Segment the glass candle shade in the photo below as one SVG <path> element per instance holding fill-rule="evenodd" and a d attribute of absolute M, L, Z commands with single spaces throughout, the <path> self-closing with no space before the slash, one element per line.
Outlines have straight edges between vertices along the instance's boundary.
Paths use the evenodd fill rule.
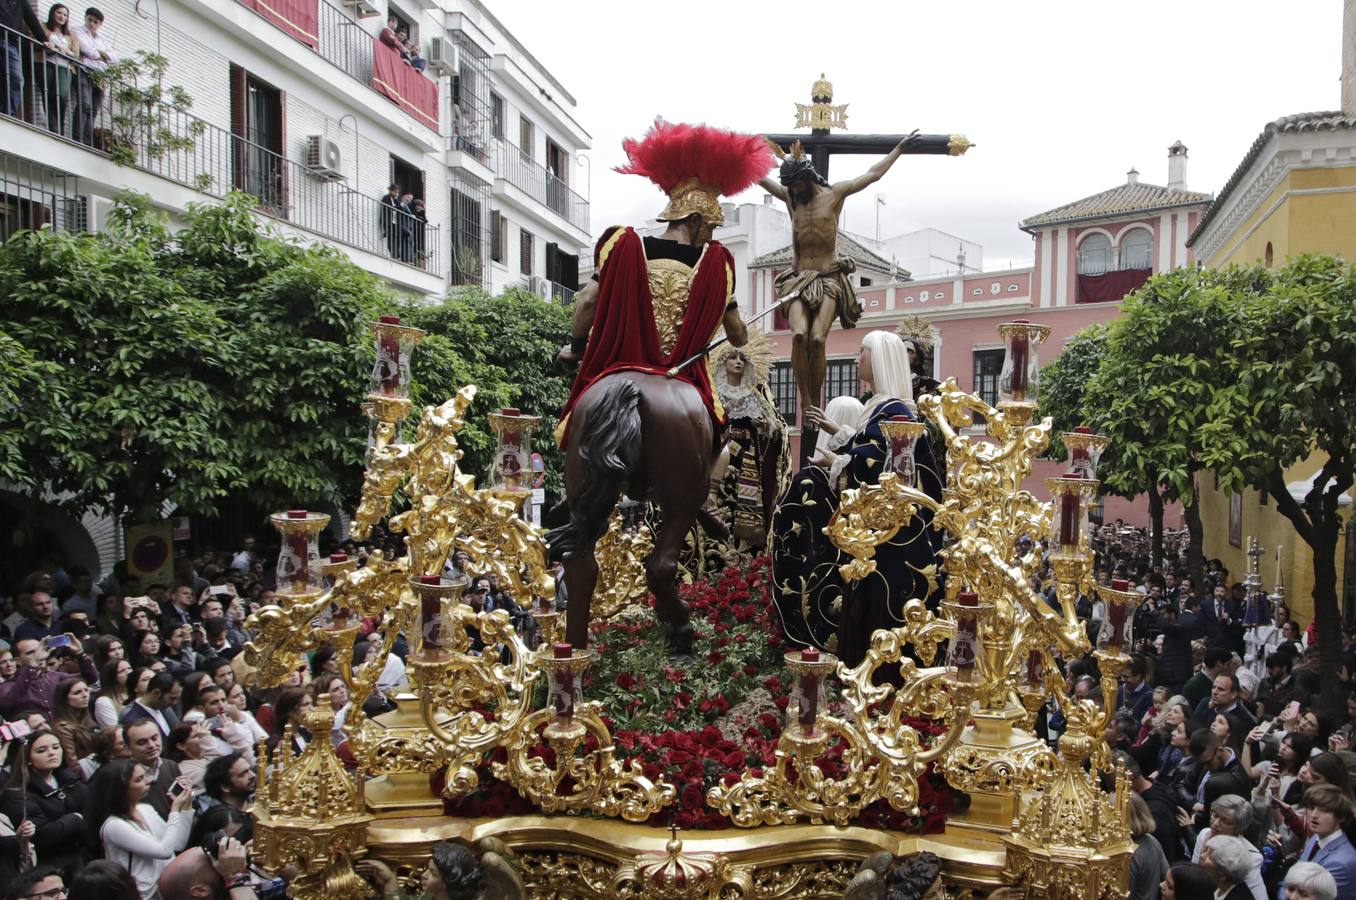
<path fill-rule="evenodd" d="M 273 514 L 270 519 L 281 535 L 281 548 L 275 572 L 277 593 L 291 595 L 322 592 L 326 588 L 324 571 L 320 563 L 318 536 L 331 519 L 328 515 L 300 510 L 290 510 L 284 513 Z"/>
<path fill-rule="evenodd" d="M 530 493 L 535 477 L 531 461 L 531 435 L 541 418 L 537 416 L 525 415 L 515 408 L 504 408 L 498 412 L 489 415 L 489 423 L 496 436 L 497 446 L 488 477 L 488 488 L 507 494 L 524 495 Z"/>
<path fill-rule="evenodd" d="M 1050 538 L 1051 546 L 1065 551 L 1087 545 L 1089 523 L 1088 513 L 1096 496 L 1098 481 L 1081 475 L 1077 470 L 1071 470 L 1062 477 L 1046 479 L 1047 487 L 1052 496 L 1053 512 Z"/>
<path fill-rule="evenodd" d="M 785 731 L 807 737 L 812 736 L 824 702 L 824 678 L 836 667 L 837 661 L 833 656 L 820 652 L 817 648 L 810 647 L 790 651 L 784 654 L 784 660 L 792 676 L 791 690 L 786 709 Z"/>
<path fill-rule="evenodd" d="M 1039 372 L 1038 353 L 1039 346 L 1052 333 L 1048 326 L 1034 325 L 1025 319 L 998 325 L 998 331 L 1005 343 L 1005 357 L 999 377 L 998 389 L 1000 400 L 1019 402 L 1036 401 L 1038 393 Z"/>
<path fill-rule="evenodd" d="M 449 618 L 446 613 L 449 606 L 456 604 L 470 581 L 466 576 L 451 577 L 436 575 L 422 575 L 411 579 L 411 588 L 419 602 L 420 616 L 420 643 L 415 650 L 428 654 L 436 654 L 455 643 L 448 632 L 450 627 Z"/>
<path fill-rule="evenodd" d="M 1099 595 L 1106 605 L 1105 619 L 1098 635 L 1097 648 L 1112 653 L 1120 653 L 1133 648 L 1133 622 L 1135 611 L 1144 596 L 1135 591 L 1130 590 L 1130 583 L 1123 579 L 1113 579 L 1109 587 L 1098 587 Z"/>
<path fill-rule="evenodd" d="M 376 356 L 372 374 L 370 394 L 380 398 L 401 400 L 408 399 L 411 383 L 410 360 L 414 346 L 425 333 L 421 330 L 400 324 L 400 316 L 382 316 L 372 327 L 375 338 Z"/>
<path fill-rule="evenodd" d="M 1041 651 L 1031 650 L 1028 654 L 1025 675 L 1025 684 L 1028 689 L 1039 689 L 1043 683 L 1043 663 Z"/>
<path fill-rule="evenodd" d="M 1107 437 L 1095 434 L 1092 429 L 1086 426 L 1079 426 L 1071 432 L 1065 432 L 1062 436 L 1064 445 L 1069 455 L 1071 470 L 1087 478 L 1096 478 L 1099 461 L 1110 441 Z"/>
<path fill-rule="evenodd" d="M 319 562 L 322 575 L 322 582 L 325 590 L 332 590 L 337 580 L 347 573 L 356 570 L 357 559 L 349 557 L 346 553 L 336 552 Z M 343 606 L 332 602 L 322 617 L 322 627 L 347 628 L 352 612 L 347 606 Z"/>
<path fill-rule="evenodd" d="M 1248 592 L 1244 620 L 1243 624 L 1247 627 L 1270 624 L 1272 620 L 1271 604 L 1267 594 L 1261 587 L 1259 577 L 1259 585 L 1247 584 Z"/>
<path fill-rule="evenodd" d="M 958 594 L 954 608 L 955 612 L 956 632 L 949 645 L 946 664 L 948 669 L 952 671 L 957 681 L 967 683 L 977 680 L 975 670 L 980 652 L 979 625 L 979 598 L 977 593 L 963 591 Z"/>
<path fill-rule="evenodd" d="M 578 704 L 582 699 L 582 674 L 584 661 L 583 657 L 575 655 L 572 645 L 566 642 L 552 644 L 550 657 L 543 661 L 549 673 L 549 690 L 547 702 L 553 707 L 558 717 L 562 719 L 571 719 Z"/>
<path fill-rule="evenodd" d="M 913 486 L 916 480 L 915 457 L 916 443 L 926 430 L 926 425 L 905 416 L 894 416 L 881 422 L 881 429 L 888 443 L 887 452 L 887 466 L 899 479 L 901 483 L 907 486 Z"/>

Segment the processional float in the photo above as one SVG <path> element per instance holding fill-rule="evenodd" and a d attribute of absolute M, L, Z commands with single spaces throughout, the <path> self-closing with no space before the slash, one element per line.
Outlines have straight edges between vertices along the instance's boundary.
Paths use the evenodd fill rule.
<path fill-rule="evenodd" d="M 271 759 L 261 747 L 255 852 L 269 868 L 297 865 L 293 897 L 357 898 L 370 892 L 352 865 L 362 855 L 382 859 L 406 876 L 417 874 L 434 839 L 499 837 L 516 852 L 531 897 L 840 897 L 862 857 L 883 849 L 900 856 L 926 849 L 941 855 L 947 897 L 982 897 L 999 884 L 1015 885 L 1029 897 L 1106 898 L 1125 896 L 1132 843 L 1128 829 L 1128 779 L 1118 772 L 1110 795 L 1095 780 L 1112 766 L 1103 736 L 1131 641 L 1130 626 L 1139 596 L 1121 582 L 1100 591 L 1109 611 L 1094 652 L 1103 673 L 1103 703 L 1067 700 L 1055 659 L 1079 656 L 1090 647 L 1075 608 L 1079 590 L 1092 590 L 1089 509 L 1097 493 L 1096 464 L 1107 439 L 1082 431 L 1063 435 L 1072 463 L 1068 474 L 1047 480 L 1052 502 L 1040 501 L 1022 486 L 1049 441 L 1051 421 L 1036 421 L 1037 349 L 1050 330 L 1020 321 L 999 327 L 1007 348 L 997 408 L 949 382 L 917 404 L 944 438 L 952 471 L 940 503 L 913 486 L 913 446 L 925 427 L 921 422 L 886 422 L 890 469 L 877 484 L 846 492 L 828 534 L 851 559 L 842 574 L 856 580 L 873 572 L 875 549 L 926 507 L 949 541 L 941 553 L 946 595 L 934 611 L 921 597 L 907 604 L 905 625 L 876 632 L 866 659 L 854 669 L 813 650 L 792 650 L 785 660 L 795 679 L 774 767 L 710 789 L 705 802 L 739 830 L 682 840 L 642 823 L 675 803 L 675 787 L 618 760 L 600 705 L 584 698 L 580 680 L 593 655 L 563 643 L 542 534 L 520 516 L 528 485 L 518 475 L 535 419 L 507 409 L 494 417 L 501 448 L 485 488 L 460 470 L 458 440 L 475 388 L 422 410 L 408 442 L 400 428 L 411 413 L 409 357 L 422 333 L 388 317 L 374 324 L 378 362 L 364 407 L 371 419 L 368 467 L 351 531 L 360 541 L 380 522 L 406 540 L 404 557 L 320 558 L 317 540 L 329 517 L 297 509 L 272 517 L 282 536 L 276 603 L 258 611 L 248 625 L 258 635 L 245 651 L 259 687 L 280 686 L 318 646 L 334 644 L 355 711 L 371 696 L 398 633 L 408 636 L 410 695 L 384 717 L 349 713 L 342 727 L 357 770 L 346 769 L 328 740 L 313 740 L 296 756 L 285 739 Z M 851 827 L 856 814 L 877 799 L 916 814 L 918 780 L 931 765 L 973 801 L 940 835 L 898 835 Z M 544 641 L 532 651 L 504 611 L 476 611 L 460 601 L 466 580 L 444 577 L 445 563 L 457 549 L 527 599 Z M 442 801 L 474 790 L 485 765 L 540 810 L 540 815 L 476 821 L 443 816 Z M 1040 549 L 1019 556 L 1019 539 L 1049 533 L 1059 610 L 1032 590 Z M 1031 734 L 1035 716 L 1056 695 L 1069 723 L 1056 754 Z M 604 543 L 604 571 L 635 572 L 637 541 Z M 354 669 L 351 650 L 363 619 L 380 621 L 381 643 Z M 814 760 L 840 744 L 845 764 L 842 779 L 827 778 Z M 306 722 L 312 734 L 328 734 L 335 714 L 323 697 Z M 921 715 L 943 724 L 942 735 L 928 739 L 908 723 Z M 900 688 L 877 684 L 876 672 L 897 665 Z M 389 516 L 398 491 L 408 506 Z M 631 580 L 624 592 L 643 592 L 643 580 Z M 441 774 L 441 797 L 429 786 Z"/>

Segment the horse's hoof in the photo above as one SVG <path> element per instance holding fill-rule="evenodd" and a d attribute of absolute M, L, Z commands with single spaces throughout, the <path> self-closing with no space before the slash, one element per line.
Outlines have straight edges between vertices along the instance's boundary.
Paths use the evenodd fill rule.
<path fill-rule="evenodd" d="M 667 639 L 671 655 L 681 657 L 691 657 L 696 635 L 691 625 L 683 625 L 681 628 L 668 630 Z"/>

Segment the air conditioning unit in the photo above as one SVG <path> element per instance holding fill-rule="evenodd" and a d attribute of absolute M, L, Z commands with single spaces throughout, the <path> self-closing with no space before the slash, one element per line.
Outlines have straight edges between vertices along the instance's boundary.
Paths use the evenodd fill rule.
<path fill-rule="evenodd" d="M 551 282 L 546 278 L 539 276 L 531 276 L 528 280 L 528 290 L 533 293 L 545 299 L 550 299 L 551 295 Z"/>
<path fill-rule="evenodd" d="M 435 36 L 431 40 L 428 57 L 428 63 L 430 67 L 445 75 L 457 75 L 460 70 L 460 48 L 444 38 Z"/>
<path fill-rule="evenodd" d="M 365 18 L 380 15 L 381 10 L 368 0 L 344 0 L 344 5 L 353 12 L 359 18 Z"/>
<path fill-rule="evenodd" d="M 73 213 L 76 220 L 73 224 L 82 225 L 86 231 L 97 233 L 106 230 L 114 205 L 113 200 L 93 194 L 88 194 L 79 197 Z"/>
<path fill-rule="evenodd" d="M 307 141 L 305 165 L 313 174 L 326 179 L 338 179 L 343 177 L 340 168 L 342 164 L 342 156 L 339 145 L 321 135 L 309 135 Z"/>

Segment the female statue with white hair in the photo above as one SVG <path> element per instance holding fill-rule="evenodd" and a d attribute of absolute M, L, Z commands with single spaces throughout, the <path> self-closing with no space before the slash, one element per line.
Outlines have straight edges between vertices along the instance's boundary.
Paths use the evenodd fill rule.
<path fill-rule="evenodd" d="M 852 426 L 841 425 L 815 406 L 806 409 L 806 423 L 829 433 L 828 453 L 817 458 L 819 463 L 795 474 L 775 513 L 774 577 L 784 626 L 793 600 L 807 618 L 823 619 L 819 626 L 836 621 L 836 640 L 825 641 L 825 647 L 849 665 L 860 663 L 876 630 L 903 625 L 903 606 L 912 598 L 927 599 L 936 588 L 937 556 L 942 536 L 931 528 L 932 512 L 923 509 L 889 541 L 876 548 L 877 571 L 861 581 L 841 587 L 836 606 L 826 609 L 808 608 L 812 602 L 822 607 L 827 596 L 807 593 L 814 585 L 805 581 L 805 573 L 837 576 L 837 567 L 848 560 L 821 533 L 836 508 L 841 491 L 875 483 L 888 466 L 888 444 L 880 424 L 891 419 L 918 420 L 912 405 L 912 378 L 904 342 L 888 331 L 872 331 L 863 338 L 857 378 L 871 390 L 871 396 Z M 915 447 L 916 487 L 940 502 L 944 475 L 937 466 L 926 434 Z M 803 559 L 787 559 L 777 550 L 798 549 Z M 787 626 L 788 638 L 794 643 L 805 643 Z"/>

